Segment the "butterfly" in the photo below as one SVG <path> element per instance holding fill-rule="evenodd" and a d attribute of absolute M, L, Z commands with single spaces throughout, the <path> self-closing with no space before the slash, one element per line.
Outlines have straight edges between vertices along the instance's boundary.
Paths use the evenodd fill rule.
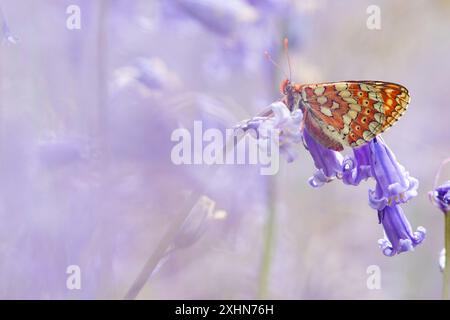
<path fill-rule="evenodd" d="M 407 89 L 400 84 L 378 81 L 347 81 L 311 84 L 299 84 L 293 83 L 289 80 L 284 80 L 281 84 L 281 90 L 284 96 L 283 101 L 291 111 L 299 109 L 303 112 L 303 125 L 314 139 L 327 148 L 337 151 L 343 150 L 344 146 L 359 147 L 370 141 L 375 137 L 389 128 L 404 114 L 410 101 L 410 96 Z"/>

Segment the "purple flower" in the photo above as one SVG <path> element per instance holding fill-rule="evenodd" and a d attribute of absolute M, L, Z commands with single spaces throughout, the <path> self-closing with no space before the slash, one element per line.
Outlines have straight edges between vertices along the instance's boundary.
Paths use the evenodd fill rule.
<path fill-rule="evenodd" d="M 260 147 L 264 147 L 267 145 L 264 139 L 276 138 L 275 144 L 279 146 L 280 153 L 286 157 L 288 162 L 291 162 L 297 158 L 298 154 L 296 147 L 302 140 L 302 134 L 300 129 L 303 116 L 302 112 L 298 110 L 291 112 L 283 102 L 275 102 L 270 105 L 269 109 L 260 116 L 253 117 L 252 119 L 246 120 L 240 123 L 235 129 L 241 129 L 245 131 L 253 130 L 259 138 L 262 138 L 260 145 Z M 278 130 L 280 134 L 275 136 L 270 133 L 274 130 Z"/>
<path fill-rule="evenodd" d="M 361 181 L 366 180 L 371 177 L 375 179 L 376 183 L 375 190 L 369 190 L 369 205 L 374 209 L 378 210 L 379 222 L 383 225 L 386 237 L 378 242 L 386 256 L 392 256 L 398 253 L 410 251 L 425 239 L 426 230 L 421 226 L 413 233 L 411 227 L 399 205 L 406 202 L 417 194 L 418 180 L 410 176 L 403 166 L 398 163 L 395 156 L 380 137 L 376 138 L 367 144 L 353 150 L 353 155 L 347 156 L 342 160 L 340 153 L 325 148 L 317 142 L 304 129 L 304 137 L 305 143 L 313 158 L 318 171 L 309 181 L 313 187 L 319 187 L 325 183 L 331 181 L 334 177 L 341 178 L 345 184 L 354 185 L 359 185 Z"/>
<path fill-rule="evenodd" d="M 311 186 L 316 188 L 321 186 L 326 183 L 332 181 L 336 177 L 342 177 L 342 166 L 343 158 L 340 153 L 326 148 L 319 143 L 310 135 L 306 129 L 303 129 L 303 134 L 305 146 L 310 153 L 314 161 L 315 166 L 318 170 L 316 172 L 308 181 Z"/>
<path fill-rule="evenodd" d="M 402 252 L 411 251 L 424 240 L 427 231 L 422 226 L 418 227 L 416 232 L 413 232 L 411 226 L 405 216 L 402 209 L 398 204 L 393 206 L 385 206 L 384 209 L 378 211 L 380 221 L 382 224 L 385 231 L 385 238 L 378 241 L 379 245 L 383 252 L 387 256 L 392 256 Z"/>
<path fill-rule="evenodd" d="M 344 158 L 343 165 L 343 169 L 342 178 L 344 183 L 357 186 L 363 180 L 367 180 L 371 175 L 371 152 L 368 143 L 358 148 L 353 149 L 354 156 L 348 156 Z"/>
<path fill-rule="evenodd" d="M 386 256 L 392 256 L 401 252 L 412 251 L 414 247 L 423 241 L 425 237 L 426 231 L 424 227 L 418 227 L 417 231 L 413 233 L 410 225 L 399 204 L 407 202 L 408 200 L 417 195 L 418 180 L 410 176 L 403 166 L 397 162 L 397 159 L 381 138 L 376 138 L 371 141 L 367 147 L 360 148 L 356 156 L 359 160 L 360 167 L 364 167 L 365 173 L 360 175 L 368 177 L 367 165 L 370 167 L 370 174 L 376 181 L 376 185 L 375 190 L 369 190 L 369 205 L 374 209 L 378 210 L 379 220 L 383 226 L 385 234 L 385 239 L 378 240 L 380 247 Z M 357 182 L 358 176 L 353 181 Z"/>
<path fill-rule="evenodd" d="M 441 164 L 437 172 L 435 177 L 434 190 L 428 192 L 429 197 L 430 201 L 446 215 L 450 212 L 450 180 L 448 180 L 440 186 L 436 187 L 440 177 L 442 169 L 446 164 L 450 163 L 450 158 L 446 158 Z M 444 247 L 440 253 L 439 259 L 439 263 L 440 271 L 443 272 L 445 271 L 446 263 L 446 250 L 450 249 Z M 446 224 L 449 217 L 445 216 Z M 446 233 L 447 231 L 447 225 L 446 227 Z"/>
<path fill-rule="evenodd" d="M 417 195 L 418 180 L 410 176 L 403 166 L 398 163 L 395 156 L 390 149 L 386 146 L 381 138 L 375 138 L 369 143 L 371 154 L 371 169 L 372 175 L 377 182 L 375 190 L 369 190 L 369 203 L 371 207 L 377 210 L 382 210 L 385 206 L 408 202 L 407 201 L 411 198 Z"/>
<path fill-rule="evenodd" d="M 268 133 L 274 129 L 279 130 L 280 134 L 277 141 L 273 141 L 279 146 L 280 153 L 286 157 L 288 162 L 291 162 L 297 158 L 298 152 L 295 146 L 302 141 L 302 136 L 300 128 L 303 115 L 301 111 L 297 110 L 291 113 L 291 112 L 283 102 L 278 102 L 271 105 L 271 109 L 273 116 L 269 118 L 261 124 L 259 131 L 263 137 L 268 137 Z"/>
<path fill-rule="evenodd" d="M 436 188 L 435 189 L 434 191 L 430 191 L 429 195 L 431 200 L 433 204 L 439 208 L 444 214 L 447 214 L 450 210 L 450 180 L 440 186 Z"/>

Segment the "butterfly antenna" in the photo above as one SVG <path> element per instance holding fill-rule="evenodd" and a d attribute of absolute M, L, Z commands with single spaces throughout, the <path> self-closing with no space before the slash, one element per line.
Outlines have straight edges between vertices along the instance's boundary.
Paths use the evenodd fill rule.
<path fill-rule="evenodd" d="M 291 61 L 290 62 L 289 47 L 288 38 L 284 38 L 284 51 L 287 59 L 289 74 L 289 78 L 290 82 L 292 80 Z"/>
<path fill-rule="evenodd" d="M 281 70 L 285 75 L 287 78 L 287 75 L 285 71 L 286 70 L 284 70 L 279 66 L 280 65 L 276 63 L 268 52 L 269 51 L 265 51 L 264 54 L 267 60 L 275 66 L 273 67 L 275 67 Z"/>

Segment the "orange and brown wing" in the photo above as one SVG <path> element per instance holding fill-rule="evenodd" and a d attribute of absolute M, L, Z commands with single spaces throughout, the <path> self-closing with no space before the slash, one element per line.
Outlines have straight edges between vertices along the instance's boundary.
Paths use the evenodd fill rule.
<path fill-rule="evenodd" d="M 401 117 L 407 108 L 410 98 L 408 91 L 405 87 L 397 84 L 377 81 L 348 81 L 307 85 L 302 86 L 301 91 L 302 102 L 325 134 L 331 138 L 345 145 L 355 147 L 365 144 L 376 136 L 390 127 Z"/>

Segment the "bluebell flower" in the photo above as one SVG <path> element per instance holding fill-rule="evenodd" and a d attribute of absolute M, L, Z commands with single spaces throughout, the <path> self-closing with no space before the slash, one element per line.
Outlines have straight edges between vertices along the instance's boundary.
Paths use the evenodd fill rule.
<path fill-rule="evenodd" d="M 429 193 L 432 203 L 436 206 L 445 214 L 447 214 L 450 210 L 450 180 L 449 180 Z"/>
<path fill-rule="evenodd" d="M 342 170 L 342 179 L 345 184 L 354 185 L 359 185 L 360 182 L 367 179 L 372 176 L 371 173 L 371 152 L 369 144 L 366 144 L 358 148 L 353 149 L 353 156 L 347 156 L 344 158 Z"/>
<path fill-rule="evenodd" d="M 398 163 L 395 156 L 390 149 L 386 146 L 381 138 L 374 138 L 369 145 L 371 152 L 371 173 L 376 182 L 376 186 L 375 190 L 369 190 L 369 203 L 371 207 L 377 210 L 382 210 L 384 207 L 406 202 L 411 198 L 417 195 L 418 180 L 410 176 L 403 166 Z"/>
<path fill-rule="evenodd" d="M 283 102 L 275 102 L 270 105 L 268 109 L 261 114 L 248 120 L 244 121 L 234 128 L 246 131 L 251 130 L 257 134 L 259 138 L 266 139 L 273 137 L 277 137 L 277 140 L 273 142 L 278 145 L 280 153 L 290 162 L 294 161 L 298 155 L 297 146 L 302 140 L 302 134 L 300 129 L 303 116 L 302 112 L 298 110 L 291 112 Z M 269 133 L 273 130 L 279 130 L 279 136 L 274 136 Z M 261 148 L 268 145 L 265 143 L 260 143 Z"/>
<path fill-rule="evenodd" d="M 353 149 L 353 155 L 346 156 L 343 160 L 340 153 L 326 149 L 318 143 L 304 129 L 304 137 L 307 147 L 313 158 L 318 171 L 310 180 L 310 184 L 314 187 L 318 187 L 331 180 L 335 177 L 341 178 L 345 184 L 358 185 L 362 181 L 372 178 L 377 182 L 374 190 L 369 189 L 369 206 L 378 211 L 379 221 L 383 226 L 386 238 L 379 240 L 379 244 L 384 254 L 388 256 L 411 250 L 425 239 L 426 229 L 419 226 L 414 233 L 399 204 L 406 202 L 417 194 L 418 180 L 410 176 L 403 166 L 399 164 L 395 156 L 380 137 L 375 138 L 366 145 Z"/>
<path fill-rule="evenodd" d="M 380 247 L 385 255 L 390 256 L 403 252 L 410 251 L 424 240 L 427 231 L 422 226 L 418 227 L 416 232 L 413 232 L 410 225 L 399 204 L 404 203 L 417 195 L 418 180 L 410 176 L 403 166 L 399 164 L 394 154 L 387 146 L 380 136 L 372 140 L 363 152 L 370 150 L 370 158 L 364 157 L 364 161 L 368 161 L 370 168 L 370 175 L 376 180 L 376 185 L 375 190 L 369 190 L 369 205 L 378 211 L 379 221 L 383 226 L 386 238 L 379 240 Z"/>
<path fill-rule="evenodd" d="M 383 226 L 385 233 L 385 238 L 378 241 L 379 245 L 383 252 L 387 256 L 392 256 L 401 252 L 412 251 L 414 247 L 421 243 L 424 239 L 427 231 L 422 226 L 418 227 L 416 232 L 413 232 L 411 226 L 399 205 L 394 205 L 392 206 L 386 206 L 381 210 L 378 211 L 379 219 Z"/>
<path fill-rule="evenodd" d="M 318 170 L 316 172 L 313 176 L 309 178 L 309 184 L 313 187 L 319 187 L 328 182 L 332 181 L 334 178 L 342 176 L 342 170 L 343 156 L 338 152 L 326 148 L 316 141 L 308 132 L 304 127 L 303 134 L 305 147 L 310 153 L 314 161 L 315 166 Z"/>
<path fill-rule="evenodd" d="M 292 162 L 298 155 L 295 145 L 300 143 L 302 140 L 302 136 L 300 128 L 303 115 L 301 111 L 297 110 L 291 113 L 291 112 L 283 102 L 276 102 L 271 105 L 272 116 L 262 123 L 259 129 L 263 136 L 267 137 L 267 133 L 274 129 L 278 129 L 280 133 L 278 140 L 274 142 L 278 144 L 281 154 L 287 158 L 288 162 Z"/>
<path fill-rule="evenodd" d="M 450 179 L 441 185 L 436 187 L 438 181 L 443 167 L 445 164 L 450 163 L 450 158 L 443 161 L 436 175 L 435 180 L 435 186 L 434 190 L 429 192 L 428 194 L 431 202 L 438 208 L 446 215 L 450 213 Z M 446 263 L 446 249 L 445 247 L 440 251 L 439 262 L 439 267 L 441 272 L 444 272 Z M 447 216 L 444 218 L 447 220 Z"/>

